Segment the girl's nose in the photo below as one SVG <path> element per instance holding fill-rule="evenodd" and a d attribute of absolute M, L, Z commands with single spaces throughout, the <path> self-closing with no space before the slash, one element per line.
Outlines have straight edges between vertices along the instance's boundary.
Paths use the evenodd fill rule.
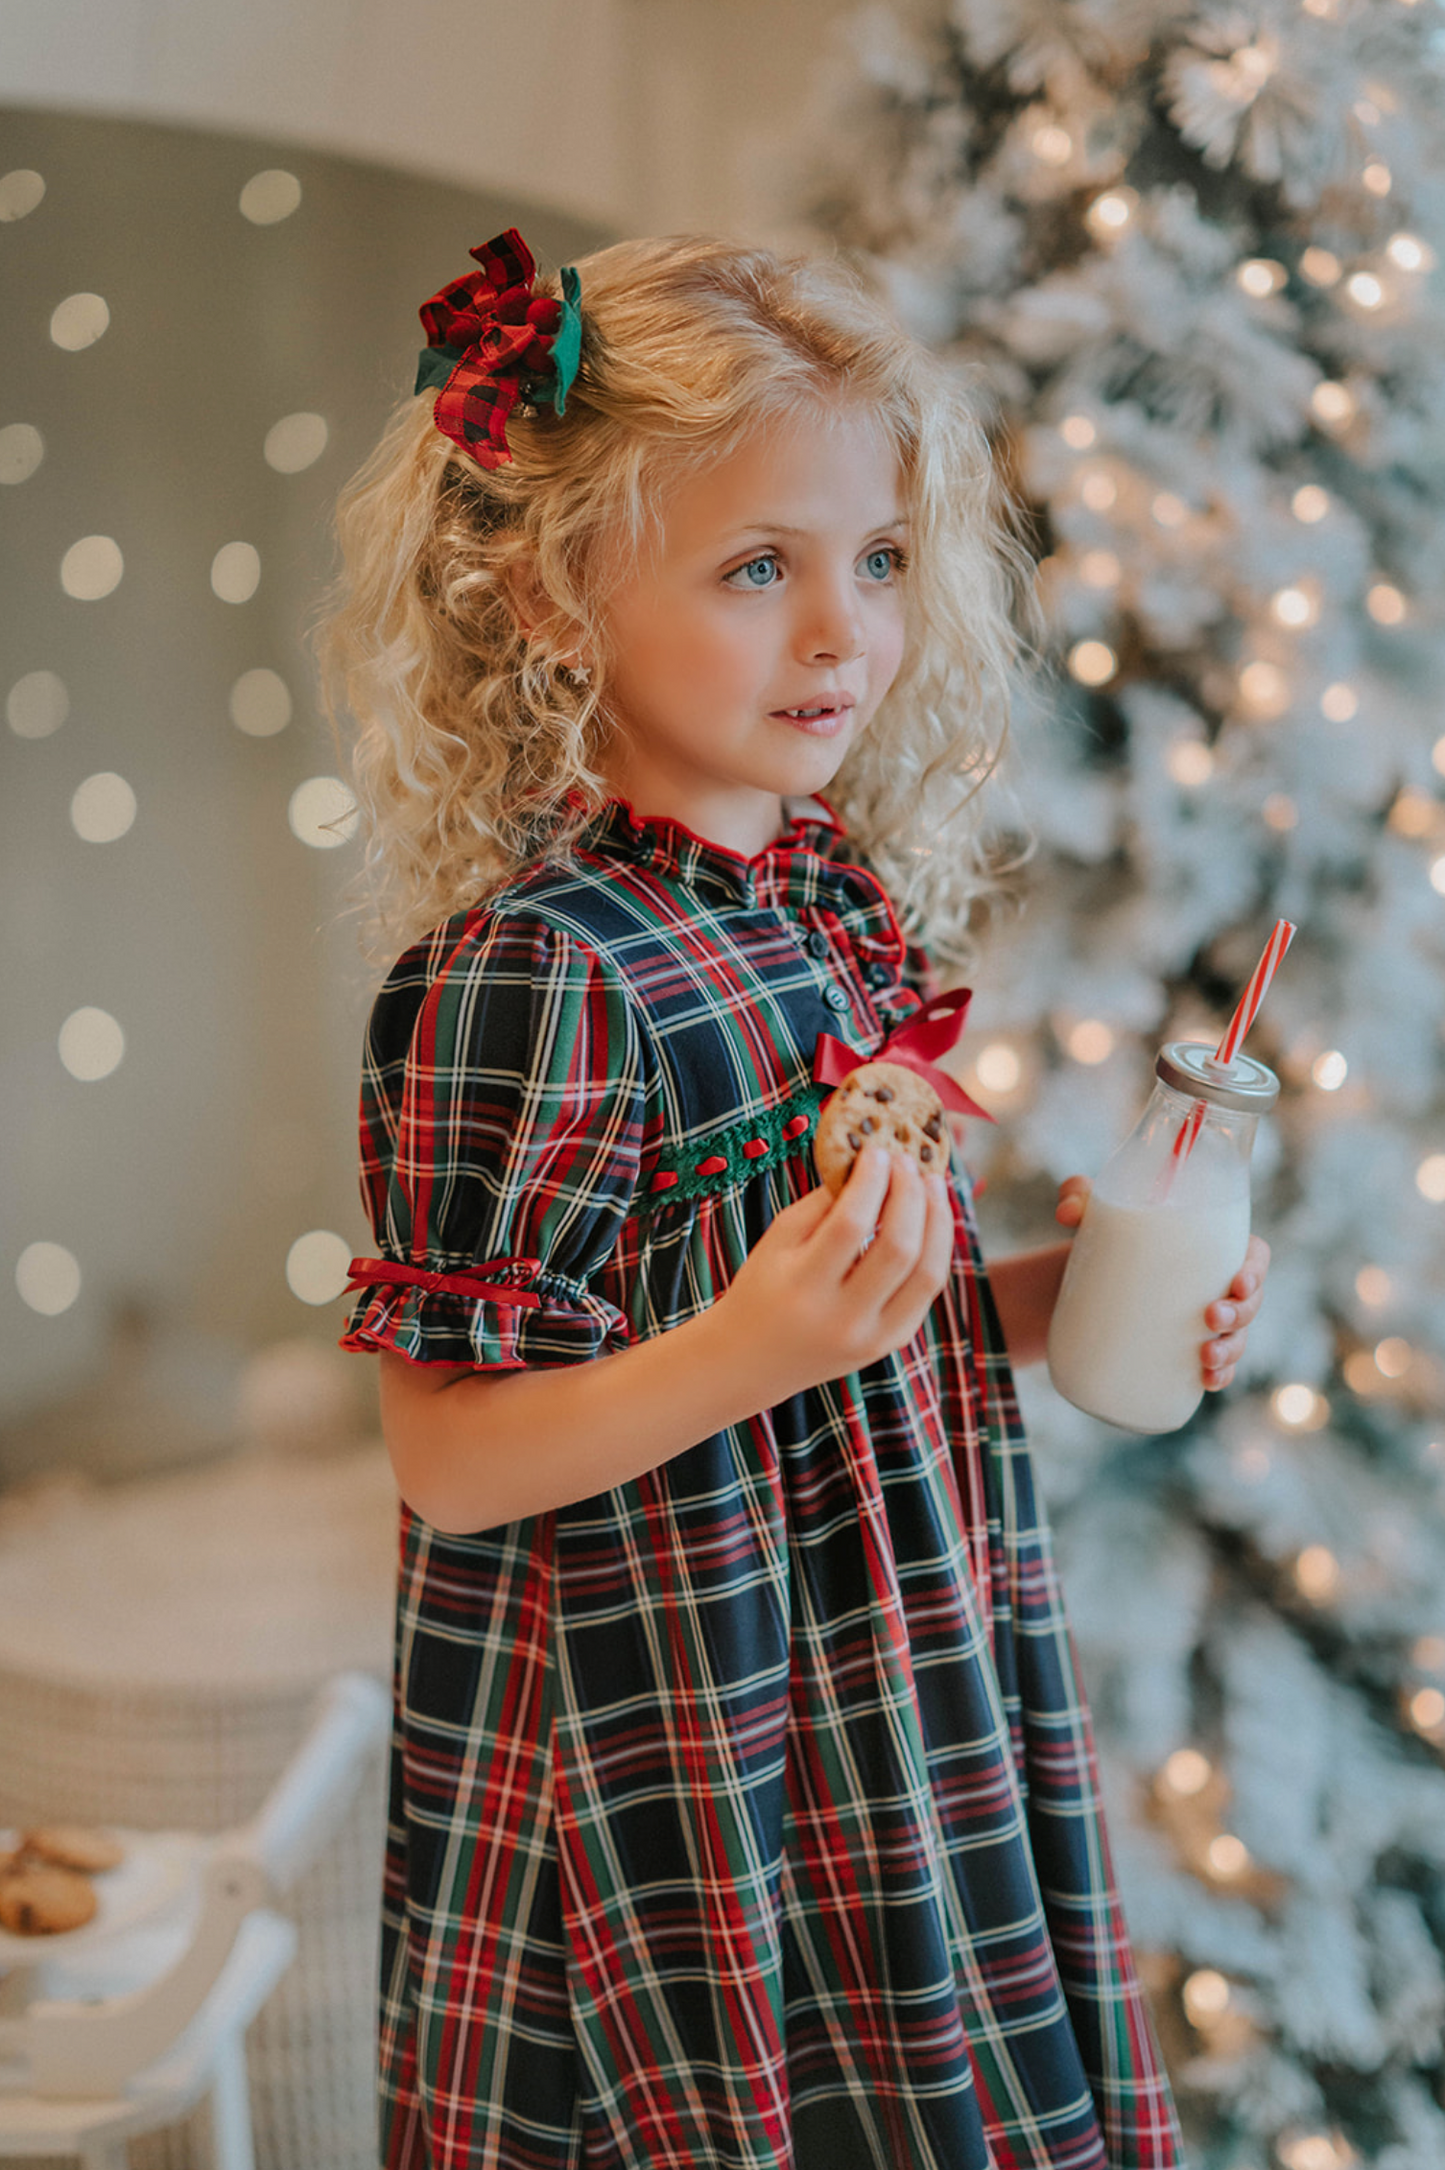
<path fill-rule="evenodd" d="M 828 663 L 844 663 L 856 659 L 865 645 L 863 624 L 850 578 L 846 588 L 823 583 L 809 596 L 799 624 L 799 648 L 807 660 Z"/>

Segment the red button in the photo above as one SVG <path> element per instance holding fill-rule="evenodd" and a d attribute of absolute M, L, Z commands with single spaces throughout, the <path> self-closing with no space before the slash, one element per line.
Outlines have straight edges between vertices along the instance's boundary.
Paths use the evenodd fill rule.
<path fill-rule="evenodd" d="M 742 1149 L 744 1156 L 751 1160 L 759 1157 L 766 1153 L 769 1148 L 766 1139 L 754 1139 L 744 1143 Z"/>
<path fill-rule="evenodd" d="M 694 1173 L 700 1176 L 710 1175 L 725 1172 L 728 1165 L 726 1156 L 715 1155 L 708 1158 L 696 1166 Z"/>
<path fill-rule="evenodd" d="M 799 1115 L 789 1120 L 783 1127 L 783 1135 L 790 1139 L 799 1135 L 807 1129 L 809 1118 L 805 1115 Z"/>
<path fill-rule="evenodd" d="M 650 1188 L 654 1191 L 665 1191 L 675 1186 L 679 1180 L 677 1173 L 664 1171 L 654 1175 Z"/>

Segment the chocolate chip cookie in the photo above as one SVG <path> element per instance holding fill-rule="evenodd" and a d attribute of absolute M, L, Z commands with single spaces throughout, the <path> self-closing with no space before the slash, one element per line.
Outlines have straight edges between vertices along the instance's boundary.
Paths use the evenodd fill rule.
<path fill-rule="evenodd" d="M 907 1067 L 884 1060 L 866 1063 L 849 1073 L 822 1108 L 812 1146 L 819 1179 L 836 1195 L 843 1188 L 859 1151 L 869 1142 L 912 1159 L 924 1173 L 946 1172 L 949 1164 L 949 1142 L 942 1103 L 924 1078 Z"/>

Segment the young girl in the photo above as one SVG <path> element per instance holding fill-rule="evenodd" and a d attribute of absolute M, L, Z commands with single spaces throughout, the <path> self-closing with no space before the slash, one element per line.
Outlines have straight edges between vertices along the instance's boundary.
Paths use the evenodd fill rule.
<path fill-rule="evenodd" d="M 1113 1890 L 1088 1726 L 1008 1368 L 1040 1355 L 1066 1245 L 983 1269 L 966 1183 L 866 1149 L 836 1200 L 810 1172 L 820 1039 L 874 1056 L 933 991 L 905 925 L 957 958 L 982 869 L 971 804 L 1005 719 L 1011 560 L 981 431 L 957 385 L 837 268 L 699 241 L 621 245 L 540 286 L 515 233 L 428 305 L 421 387 L 342 507 L 348 591 L 328 634 L 332 669 L 359 727 L 354 769 L 391 924 L 411 941 L 374 1007 L 363 1082 L 363 1182 L 382 1258 L 357 1262 L 349 1348 L 381 1351 L 382 1418 L 404 1505 L 382 2038 L 385 2160 L 392 2170 L 710 2170 L 1087 2170 L 1176 2164 L 1178 2139 Z M 1211 1322 L 1206 1378 L 1230 1377 L 1264 1272 L 1259 1248 Z M 1077 1221 L 1086 1184 L 1071 1181 L 1059 1217 Z"/>

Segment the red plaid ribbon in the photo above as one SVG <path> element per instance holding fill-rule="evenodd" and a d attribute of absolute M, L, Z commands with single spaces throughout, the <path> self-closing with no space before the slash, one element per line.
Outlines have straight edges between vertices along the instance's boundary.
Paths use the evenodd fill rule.
<path fill-rule="evenodd" d="M 433 416 L 439 430 L 485 468 L 492 469 L 511 461 L 505 428 L 520 395 L 543 398 L 562 412 L 570 373 L 556 366 L 563 358 L 554 353 L 568 313 L 561 300 L 532 294 L 536 263 L 518 231 L 511 229 L 469 252 L 482 268 L 453 281 L 423 305 L 419 313 L 429 341 L 420 358 L 415 390 L 441 385 Z"/>
<path fill-rule="evenodd" d="M 961 1034 L 971 1000 L 971 989 L 948 991 L 924 1003 L 884 1043 L 874 1056 L 863 1055 L 827 1033 L 819 1034 L 815 1045 L 814 1080 L 835 1087 L 854 1069 L 869 1061 L 888 1061 L 907 1067 L 926 1079 L 947 1109 L 991 1122 L 996 1119 L 967 1095 L 948 1072 L 937 1066 L 935 1058 L 949 1052 Z"/>

